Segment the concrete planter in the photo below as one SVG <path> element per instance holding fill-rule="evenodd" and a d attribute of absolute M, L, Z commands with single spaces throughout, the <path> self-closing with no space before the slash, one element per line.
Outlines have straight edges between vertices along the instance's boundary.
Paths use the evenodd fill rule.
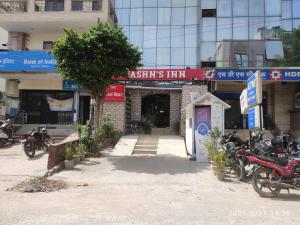
<path fill-rule="evenodd" d="M 73 159 L 75 164 L 78 164 L 80 161 L 80 155 L 73 155 Z"/>
<path fill-rule="evenodd" d="M 67 169 L 72 169 L 74 166 L 74 161 L 72 160 L 65 160 L 64 162 L 66 170 Z"/>
<path fill-rule="evenodd" d="M 85 154 L 81 154 L 83 155 L 80 155 L 80 161 L 85 161 Z"/>
<path fill-rule="evenodd" d="M 216 171 L 216 175 L 218 180 L 223 181 L 224 181 L 225 177 L 225 172 L 223 171 Z"/>

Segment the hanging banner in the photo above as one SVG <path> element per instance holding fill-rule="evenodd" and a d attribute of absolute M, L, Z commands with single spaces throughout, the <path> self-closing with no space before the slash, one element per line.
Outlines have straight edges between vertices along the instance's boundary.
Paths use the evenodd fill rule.
<path fill-rule="evenodd" d="M 49 105 L 50 111 L 65 111 L 63 112 L 73 111 L 73 98 L 68 99 L 64 100 L 58 100 L 53 98 L 49 96 L 47 96 L 47 101 Z"/>
<path fill-rule="evenodd" d="M 248 107 L 251 107 L 262 103 L 262 78 L 259 70 L 255 74 L 250 77 L 247 81 L 247 97 Z"/>
<path fill-rule="evenodd" d="M 196 156 L 196 160 L 199 162 L 207 162 L 208 160 L 207 155 L 208 157 L 207 152 L 204 145 L 205 142 L 210 140 L 209 133 L 211 129 L 211 107 L 209 106 L 198 106 L 200 107 L 195 107 L 195 138 Z"/>
<path fill-rule="evenodd" d="M 240 95 L 240 100 L 241 114 L 247 114 L 248 104 L 247 93 L 247 89 L 245 89 L 241 92 L 243 93 Z"/>
<path fill-rule="evenodd" d="M 125 100 L 125 89 L 124 85 L 118 84 L 114 85 L 111 85 L 107 90 L 105 96 L 103 100 L 105 102 L 124 102 Z"/>

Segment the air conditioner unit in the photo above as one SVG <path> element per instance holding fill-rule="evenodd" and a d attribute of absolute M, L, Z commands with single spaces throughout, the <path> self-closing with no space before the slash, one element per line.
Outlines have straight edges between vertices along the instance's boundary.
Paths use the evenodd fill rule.
<path fill-rule="evenodd" d="M 300 109 L 300 92 L 297 92 L 295 95 L 295 109 Z"/>

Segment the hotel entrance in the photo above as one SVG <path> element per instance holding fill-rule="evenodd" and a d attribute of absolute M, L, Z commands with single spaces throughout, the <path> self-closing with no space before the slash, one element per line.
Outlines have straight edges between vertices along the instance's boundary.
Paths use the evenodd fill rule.
<path fill-rule="evenodd" d="M 170 127 L 170 95 L 164 94 L 155 94 L 151 95 L 143 96 L 142 101 L 142 110 L 141 108 L 142 117 L 147 119 L 148 120 L 152 123 L 154 127 L 159 128 L 165 128 Z"/>

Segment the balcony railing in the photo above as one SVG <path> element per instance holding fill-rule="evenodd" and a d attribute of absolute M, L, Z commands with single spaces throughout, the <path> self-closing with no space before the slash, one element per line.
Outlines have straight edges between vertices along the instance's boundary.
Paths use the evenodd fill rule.
<path fill-rule="evenodd" d="M 0 13 L 10 13 L 23 12 L 27 12 L 27 0 L 23 0 L 15 1 L 9 0 L 3 1 L 1 0 L 0 3 Z"/>
<path fill-rule="evenodd" d="M 71 9 L 73 11 L 98 11 L 102 10 L 102 0 L 72 0 L 72 4 Z"/>
<path fill-rule="evenodd" d="M 34 4 L 34 11 L 38 12 L 51 11 L 64 11 L 64 0 L 35 0 Z"/>

